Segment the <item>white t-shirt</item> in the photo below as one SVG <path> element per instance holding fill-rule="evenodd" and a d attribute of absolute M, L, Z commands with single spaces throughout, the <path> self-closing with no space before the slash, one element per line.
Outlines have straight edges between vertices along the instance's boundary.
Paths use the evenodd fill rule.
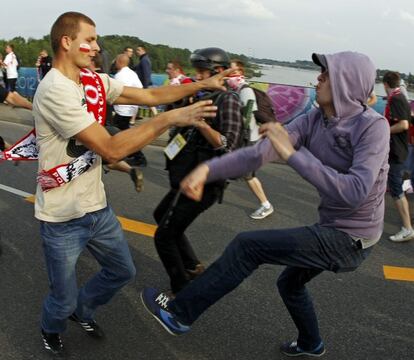
<path fill-rule="evenodd" d="M 243 84 L 240 87 L 241 90 L 238 91 L 243 108 L 245 106 L 246 106 L 249 100 L 253 100 L 252 115 L 250 121 L 250 140 L 251 142 L 255 142 L 259 140 L 261 136 L 259 134 L 259 127 L 257 123 L 254 115 L 253 112 L 258 110 L 256 98 L 253 90 L 249 87 L 242 88 Z"/>
<path fill-rule="evenodd" d="M 7 54 L 3 62 L 6 66 L 7 76 L 8 79 L 16 79 L 18 76 L 17 68 L 18 62 L 14 52 L 10 52 L 12 53 Z"/>
<path fill-rule="evenodd" d="M 119 81 L 126 86 L 132 87 L 143 88 L 143 86 L 136 73 L 127 66 L 118 71 L 115 75 L 115 79 Z M 117 114 L 123 116 L 132 116 L 136 115 L 138 110 L 138 106 L 134 105 L 114 105 L 114 109 Z"/>
<path fill-rule="evenodd" d="M 33 102 L 33 110 L 39 154 L 38 170 L 49 170 L 59 165 L 69 163 L 73 158 L 67 155 L 67 147 L 69 139 L 95 122 L 94 116 L 87 111 L 84 94 L 83 86 L 76 83 L 65 76 L 59 70 L 52 68 L 39 84 Z M 44 192 L 37 185 L 35 208 L 35 217 L 40 220 L 52 222 L 62 222 L 81 217 L 87 213 L 106 208 L 106 198 L 103 184 L 101 180 L 101 157 L 97 156 L 97 160 L 89 170 L 70 182 L 60 187 Z M 111 103 L 119 97 L 123 90 L 123 85 L 117 81 L 110 78 L 105 74 L 101 74 L 108 102 Z"/>

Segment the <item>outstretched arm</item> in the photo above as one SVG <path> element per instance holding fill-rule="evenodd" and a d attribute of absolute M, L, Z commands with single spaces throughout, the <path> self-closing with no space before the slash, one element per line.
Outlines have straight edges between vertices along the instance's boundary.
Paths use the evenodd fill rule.
<path fill-rule="evenodd" d="M 113 104 L 131 104 L 153 106 L 171 103 L 185 97 L 193 94 L 202 89 L 219 89 L 225 91 L 224 83 L 225 77 L 235 70 L 230 69 L 205 80 L 188 84 L 184 84 L 180 86 L 164 86 L 155 88 L 141 89 L 130 87 L 125 87 L 122 93 Z"/>
<path fill-rule="evenodd" d="M 214 158 L 205 163 L 200 165 L 182 180 L 181 185 L 181 191 L 190 198 L 197 201 L 201 199 L 205 184 L 219 180 L 240 177 L 251 171 L 254 171 L 267 162 L 278 159 L 279 157 L 269 139 L 264 139 L 253 146 L 242 148 L 219 157 Z"/>
<path fill-rule="evenodd" d="M 162 113 L 143 124 L 118 133 L 112 137 L 102 126 L 95 122 L 75 135 L 76 139 L 88 148 L 100 155 L 110 163 L 116 162 L 122 159 L 128 155 L 141 149 L 163 133 L 171 126 L 198 126 L 204 117 L 215 116 L 216 107 L 211 105 L 211 100 L 207 101 L 201 101 L 193 105 L 177 109 Z"/>

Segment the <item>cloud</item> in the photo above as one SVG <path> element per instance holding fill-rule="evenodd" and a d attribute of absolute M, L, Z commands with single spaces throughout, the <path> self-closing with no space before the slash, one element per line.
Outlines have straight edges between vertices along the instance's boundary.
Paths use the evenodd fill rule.
<path fill-rule="evenodd" d="M 274 19 L 275 17 L 274 13 L 269 9 L 265 7 L 263 3 L 259 0 L 242 0 L 240 4 L 239 3 L 241 13 L 249 17 L 257 19 Z"/>
<path fill-rule="evenodd" d="M 408 11 L 402 10 L 401 9 L 400 14 L 401 19 L 410 23 L 413 25 L 414 25 L 414 15 Z"/>
<path fill-rule="evenodd" d="M 187 28 L 195 28 L 199 27 L 199 22 L 195 19 L 191 17 L 174 16 L 170 16 L 165 19 L 165 23 L 176 27 Z"/>
<path fill-rule="evenodd" d="M 230 20 L 237 22 L 249 20 L 268 20 L 276 18 L 274 14 L 267 6 L 265 6 L 263 0 L 210 0 L 207 2 L 204 0 L 194 0 L 184 6 L 177 6 L 176 1 L 168 0 L 160 0 L 147 6 L 155 7 L 157 11 L 167 15 L 181 17 L 183 18 L 187 15 L 193 19 L 208 20 L 213 20 L 222 22 L 226 22 Z"/>

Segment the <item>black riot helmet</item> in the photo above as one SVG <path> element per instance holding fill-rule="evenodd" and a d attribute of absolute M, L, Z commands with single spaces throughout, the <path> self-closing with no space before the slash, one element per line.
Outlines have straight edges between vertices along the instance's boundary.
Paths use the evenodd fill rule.
<path fill-rule="evenodd" d="M 208 48 L 200 49 L 194 51 L 191 55 L 190 58 L 191 63 L 194 68 L 207 69 L 214 73 L 217 67 L 223 67 L 226 69 L 230 67 L 230 59 L 227 53 L 223 50 L 219 48 L 213 47 Z"/>

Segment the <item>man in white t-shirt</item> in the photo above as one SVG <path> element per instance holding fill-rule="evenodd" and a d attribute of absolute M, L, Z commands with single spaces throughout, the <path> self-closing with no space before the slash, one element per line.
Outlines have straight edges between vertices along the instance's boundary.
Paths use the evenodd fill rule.
<path fill-rule="evenodd" d="M 91 98 L 90 87 L 83 86 L 80 77 L 81 69 L 89 67 L 92 59 L 99 50 L 94 22 L 88 16 L 75 12 L 61 14 L 52 27 L 50 36 L 54 55 L 53 67 L 39 84 L 33 103 L 33 112 L 35 120 L 37 146 L 39 151 L 39 172 L 50 170 L 52 175 L 55 167 L 80 159 L 72 153 L 90 149 L 96 156 L 96 160 L 90 163 L 90 168 L 71 181 L 45 192 L 39 184 L 36 191 L 35 216 L 39 221 L 50 286 L 50 291 L 43 304 L 41 328 L 45 350 L 60 355 L 64 349 L 60 335 L 66 328 L 67 319 L 73 320 L 81 326 L 89 336 L 103 337 L 103 332 L 94 319 L 98 307 L 108 302 L 120 288 L 132 280 L 135 274 L 135 267 L 119 222 L 107 203 L 103 184 L 101 180 L 101 158 L 113 163 L 140 149 L 164 132 L 171 126 L 200 126 L 203 118 L 215 116 L 216 107 L 211 105 L 211 101 L 203 101 L 185 108 L 177 109 L 161 114 L 142 125 L 111 136 L 87 109 L 87 105 L 98 99 Z M 108 102 L 116 104 L 144 104 L 150 106 L 172 102 L 196 92 L 203 88 L 223 88 L 223 78 L 229 74 L 225 72 L 211 79 L 178 87 L 174 86 L 146 89 L 128 87 L 104 74 L 100 74 Z M 78 290 L 75 271 L 78 258 L 86 247 L 101 265 L 101 270 Z"/>
<path fill-rule="evenodd" d="M 118 55 L 115 61 L 117 72 L 115 75 L 115 79 L 121 82 L 126 86 L 141 88 L 143 88 L 143 86 L 135 71 L 131 70 L 130 65 L 131 59 L 128 54 L 124 52 L 123 54 Z M 114 126 L 115 126 L 121 130 L 125 130 L 135 123 L 136 115 L 138 111 L 138 106 L 134 105 L 114 105 L 115 114 L 113 121 Z M 130 157 L 125 161 L 132 166 L 147 166 L 147 159 L 141 150 L 129 156 Z"/>
<path fill-rule="evenodd" d="M 16 84 L 18 76 L 18 72 L 17 69 L 18 65 L 18 61 L 16 56 L 14 53 L 14 48 L 13 44 L 7 44 L 5 48 L 6 56 L 3 62 L 6 68 L 7 78 L 7 88 L 8 90 L 13 92 L 16 88 Z"/>
<path fill-rule="evenodd" d="M 121 54 L 117 56 L 115 63 L 117 70 L 118 70 L 114 77 L 114 78 L 122 83 L 126 86 L 134 87 L 139 88 L 143 88 L 142 84 L 137 75 L 135 71 L 134 71 L 129 68 L 129 57 L 125 54 Z M 125 130 L 129 128 L 129 123 L 131 119 L 136 115 L 138 110 L 138 106 L 134 105 L 115 105 L 114 108 L 116 114 L 113 120 L 114 126 L 118 127 L 121 130 Z"/>

